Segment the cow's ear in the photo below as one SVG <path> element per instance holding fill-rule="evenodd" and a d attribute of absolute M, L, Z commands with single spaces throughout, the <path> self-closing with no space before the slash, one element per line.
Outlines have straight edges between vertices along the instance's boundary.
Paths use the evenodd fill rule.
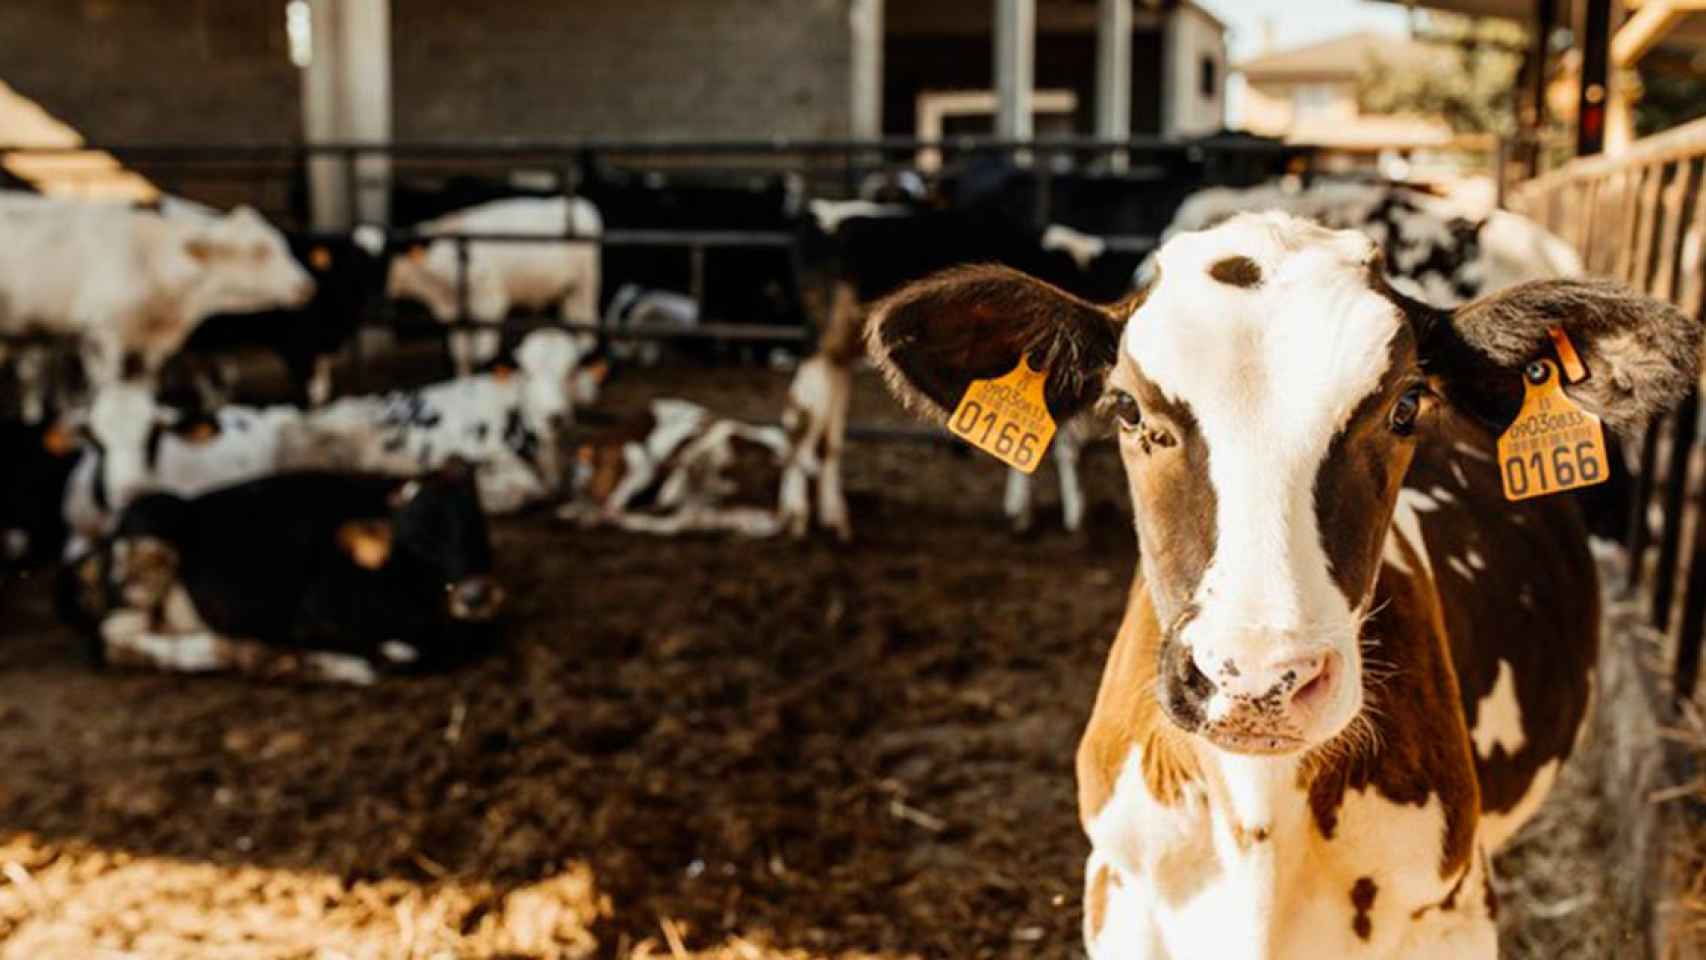
<path fill-rule="evenodd" d="M 1124 314 L 1092 304 L 1017 271 L 995 265 L 954 269 L 904 288 L 877 304 L 865 330 L 870 357 L 884 373 L 892 391 L 904 402 L 940 420 L 952 412 L 973 380 L 997 378 L 1014 370 L 1025 357 L 1033 368 L 1047 370 L 1045 396 L 1053 416 L 1062 421 L 1093 403 L 1102 392 L 1104 379 L 1115 362 Z"/>
<path fill-rule="evenodd" d="M 1532 361 L 1574 349 L 1588 375 L 1564 387 L 1570 397 L 1615 429 L 1626 431 L 1673 407 L 1696 382 L 1703 327 L 1672 306 L 1606 280 L 1557 279 L 1521 283 L 1448 312 L 1421 310 L 1417 333 L 1421 364 L 1452 403 L 1492 423 L 1509 423 L 1521 405 L 1523 368 Z M 1552 330 L 1560 331 L 1567 346 L 1554 341 Z"/>

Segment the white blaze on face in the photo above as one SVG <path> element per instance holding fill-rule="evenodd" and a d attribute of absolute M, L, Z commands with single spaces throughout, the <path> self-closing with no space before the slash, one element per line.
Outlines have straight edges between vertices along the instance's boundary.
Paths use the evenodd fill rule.
<path fill-rule="evenodd" d="M 1126 328 L 1123 346 L 1141 374 L 1172 400 L 1189 406 L 1208 452 L 1209 478 L 1215 494 L 1217 543 L 1194 599 L 1199 612 L 1180 638 L 1195 651 L 1212 650 L 1217 657 L 1263 659 L 1275 643 L 1327 644 L 1341 654 L 1350 672 L 1312 734 L 1336 732 L 1360 707 L 1358 630 L 1360 614 L 1335 584 L 1323 546 L 1313 489 L 1332 440 L 1388 371 L 1388 346 L 1404 321 L 1397 306 L 1368 285 L 1374 245 L 1360 233 L 1330 231 L 1283 214 L 1241 215 L 1212 230 L 1175 236 L 1158 254 L 1159 281 Z M 1215 280 L 1209 268 L 1228 257 L 1246 257 L 1260 268 L 1261 282 L 1246 288 Z M 1337 522 L 1388 522 L 1388 518 L 1338 517 Z"/>

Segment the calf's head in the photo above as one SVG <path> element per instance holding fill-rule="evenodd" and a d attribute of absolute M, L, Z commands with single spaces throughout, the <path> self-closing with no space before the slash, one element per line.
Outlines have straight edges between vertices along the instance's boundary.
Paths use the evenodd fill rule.
<path fill-rule="evenodd" d="M 237 313 L 301 307 L 313 297 L 316 287 L 313 277 L 298 262 L 284 236 L 250 207 L 238 207 L 225 216 L 194 223 L 185 244 L 186 253 L 199 265 L 190 301 L 192 312 L 202 316 L 224 312 Z"/>
<path fill-rule="evenodd" d="M 391 496 L 392 516 L 372 530 L 340 530 L 340 543 L 358 565 L 373 567 L 387 566 L 423 576 L 431 583 L 442 588 L 446 611 L 454 620 L 483 621 L 495 617 L 504 602 L 504 592 L 492 575 L 492 552 L 486 520 L 481 511 L 472 467 L 455 458 L 444 466 L 422 477 L 401 482 Z"/>
<path fill-rule="evenodd" d="M 1044 394 L 1057 422 L 1095 405 L 1115 421 L 1142 550 L 1141 568 L 1162 628 L 1157 696 L 1170 721 L 1228 751 L 1291 754 L 1340 735 L 1363 711 L 1365 693 L 1361 636 L 1398 493 L 1415 451 L 1451 409 L 1491 424 L 1507 423 L 1520 404 L 1522 366 L 1547 352 L 1549 326 L 1563 326 L 1592 373 L 1568 392 L 1613 426 L 1628 426 L 1676 401 L 1694 379 L 1700 331 L 1677 310 L 1606 283 L 1562 280 L 1530 283 L 1444 313 L 1407 299 L 1385 285 L 1378 252 L 1365 236 L 1273 213 L 1240 215 L 1212 229 L 1173 237 L 1159 252 L 1154 278 L 1145 290 L 1113 306 L 1095 306 L 1020 274 L 993 266 L 962 269 L 906 288 L 877 306 L 867 331 L 871 352 L 899 396 L 939 418 L 953 409 L 972 380 L 1001 376 L 1024 359 L 1048 372 Z"/>

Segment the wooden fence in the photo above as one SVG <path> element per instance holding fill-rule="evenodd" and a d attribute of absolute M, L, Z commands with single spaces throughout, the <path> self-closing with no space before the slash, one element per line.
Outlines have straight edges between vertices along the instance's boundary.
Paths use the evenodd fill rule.
<path fill-rule="evenodd" d="M 1619 155 L 1581 158 L 1509 190 L 1505 200 L 1511 209 L 1535 219 L 1577 247 L 1590 274 L 1613 277 L 1654 296 L 1671 301 L 1699 319 L 1706 294 L 1706 179 L 1706 123 L 1705 119 L 1641 140 Z M 1639 442 L 1627 546 L 1629 559 L 1625 588 L 1632 592 L 1645 589 L 1653 627 L 1673 637 L 1673 696 L 1679 701 L 1692 695 L 1700 667 L 1701 642 L 1706 633 L 1706 523 L 1701 523 L 1700 402 L 1698 390 L 1673 414 L 1650 423 Z"/>

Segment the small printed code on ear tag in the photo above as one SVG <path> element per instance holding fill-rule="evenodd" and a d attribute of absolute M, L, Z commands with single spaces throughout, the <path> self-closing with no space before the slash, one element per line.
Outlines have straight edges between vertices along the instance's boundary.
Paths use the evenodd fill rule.
<path fill-rule="evenodd" d="M 972 381 L 949 420 L 949 431 L 1012 467 L 1028 474 L 1034 472 L 1056 431 L 1056 425 L 1043 398 L 1047 372 L 1032 370 L 1022 357 L 1014 370 L 997 379 Z"/>
<path fill-rule="evenodd" d="M 1544 380 L 1525 376 L 1525 398 L 1517 418 L 1498 440 L 1497 448 L 1506 499 L 1514 501 L 1594 485 L 1608 480 L 1608 463 L 1602 425 L 1599 418 L 1579 408 L 1563 391 L 1559 369 L 1550 361 L 1539 361 L 1533 366 L 1544 369 Z"/>

